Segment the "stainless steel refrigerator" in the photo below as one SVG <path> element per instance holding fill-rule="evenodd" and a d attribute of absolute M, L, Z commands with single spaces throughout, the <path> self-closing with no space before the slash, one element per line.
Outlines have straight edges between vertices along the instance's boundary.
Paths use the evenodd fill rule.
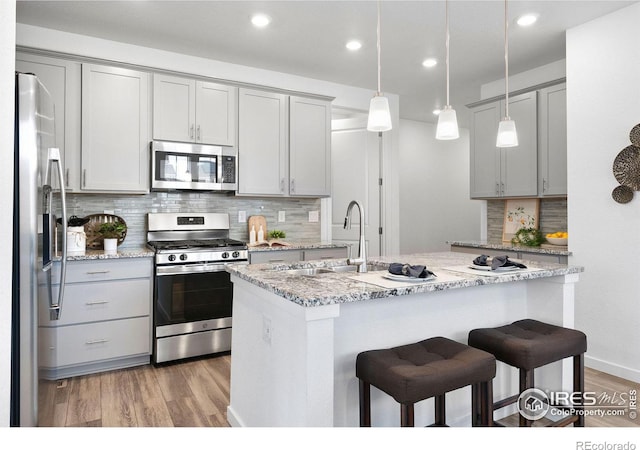
<path fill-rule="evenodd" d="M 51 348 L 56 343 L 39 341 L 38 330 L 39 314 L 47 314 L 52 320 L 60 318 L 66 273 L 66 230 L 67 218 L 62 163 L 55 137 L 55 114 L 53 101 L 45 86 L 34 75 L 16 73 L 15 119 L 13 253 L 12 321 L 11 402 L 10 422 L 12 426 L 38 426 L 39 396 L 39 383 L 39 348 Z M 52 267 L 56 259 L 60 260 L 60 278 L 54 281 L 60 287 L 55 296 L 52 287 Z M 60 217 L 61 226 L 57 230 L 56 221 Z M 60 248 L 60 254 L 53 254 L 56 246 Z"/>

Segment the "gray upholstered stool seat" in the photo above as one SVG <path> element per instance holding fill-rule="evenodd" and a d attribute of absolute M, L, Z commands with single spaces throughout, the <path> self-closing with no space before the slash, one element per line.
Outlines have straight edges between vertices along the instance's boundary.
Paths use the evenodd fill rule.
<path fill-rule="evenodd" d="M 360 416 L 361 426 L 370 426 L 370 404 L 369 393 L 371 384 L 394 398 L 401 406 L 401 422 L 403 426 L 413 426 L 413 404 L 432 397 L 436 397 L 436 425 L 445 425 L 444 400 L 444 393 L 469 385 L 473 387 L 473 424 L 489 425 L 488 405 L 491 381 L 496 373 L 495 357 L 491 354 L 442 337 L 435 337 L 418 342 L 392 348 L 366 351 L 359 354 L 356 361 L 356 375 L 360 381 Z M 481 408 L 483 395 L 485 408 Z"/>
<path fill-rule="evenodd" d="M 469 333 L 468 344 L 473 347 L 492 353 L 496 359 L 520 370 L 520 393 L 534 386 L 534 369 L 570 357 L 574 357 L 574 392 L 584 392 L 584 354 L 587 349 L 587 339 L 585 334 L 577 330 L 557 326 L 531 319 L 524 319 L 510 324 L 494 328 L 475 329 Z M 578 426 L 584 426 L 584 415 L 576 415 L 564 421 Z M 494 404 L 494 409 L 506 406 L 516 401 L 519 394 Z M 531 421 L 521 417 L 520 426 L 531 426 Z"/>

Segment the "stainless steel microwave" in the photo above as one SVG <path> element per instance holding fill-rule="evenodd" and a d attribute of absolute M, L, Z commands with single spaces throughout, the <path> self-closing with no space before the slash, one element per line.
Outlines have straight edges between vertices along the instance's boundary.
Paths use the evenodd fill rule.
<path fill-rule="evenodd" d="M 237 150 L 232 147 L 161 141 L 151 141 L 151 189 L 160 191 L 173 190 L 217 191 L 226 192 L 237 190 Z"/>

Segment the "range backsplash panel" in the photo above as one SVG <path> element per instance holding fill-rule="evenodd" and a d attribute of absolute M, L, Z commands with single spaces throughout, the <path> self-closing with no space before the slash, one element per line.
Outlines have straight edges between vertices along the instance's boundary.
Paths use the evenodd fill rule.
<path fill-rule="evenodd" d="M 147 212 L 215 212 L 228 213 L 230 217 L 230 238 L 249 241 L 247 223 L 238 223 L 238 211 L 246 211 L 247 220 L 252 215 L 261 215 L 265 217 L 270 230 L 277 229 L 286 232 L 287 240 L 294 241 L 309 240 L 320 241 L 320 222 L 308 222 L 308 211 L 320 211 L 320 199 L 294 198 L 249 198 L 207 193 L 175 193 L 154 192 L 144 195 L 68 194 L 67 199 L 68 214 L 80 217 L 107 211 L 124 219 L 128 226 L 127 237 L 119 248 L 138 248 L 146 244 L 147 220 Z M 285 222 L 277 223 L 278 211 L 285 211 Z"/>
<path fill-rule="evenodd" d="M 540 203 L 539 220 L 541 230 L 543 235 L 559 231 L 568 231 L 567 208 L 567 199 L 547 199 L 543 198 Z M 487 200 L 487 239 L 489 243 L 494 243 L 498 244 L 502 242 L 502 230 L 504 219 L 505 200 Z"/>

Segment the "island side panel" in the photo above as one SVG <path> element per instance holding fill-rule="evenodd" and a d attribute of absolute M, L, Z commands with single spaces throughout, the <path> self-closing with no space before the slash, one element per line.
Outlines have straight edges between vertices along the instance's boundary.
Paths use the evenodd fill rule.
<path fill-rule="evenodd" d="M 227 413 L 231 426 L 267 427 L 288 426 L 333 426 L 333 358 L 334 318 L 339 314 L 339 304 L 313 308 L 304 308 L 233 276 L 234 292 L 230 403 Z"/>

